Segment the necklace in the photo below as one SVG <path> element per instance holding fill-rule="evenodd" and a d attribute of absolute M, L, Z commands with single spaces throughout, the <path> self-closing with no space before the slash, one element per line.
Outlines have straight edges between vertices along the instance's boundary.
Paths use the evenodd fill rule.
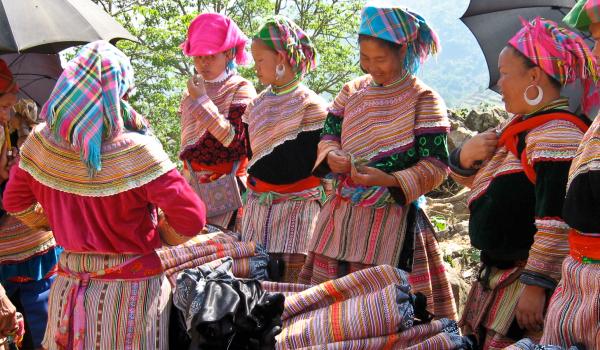
<path fill-rule="evenodd" d="M 409 75 L 409 71 L 406 71 L 404 75 L 398 79 L 386 85 L 382 84 L 376 84 L 373 80 L 372 84 L 373 86 L 380 87 L 390 87 L 398 85 L 404 81 Z"/>
<path fill-rule="evenodd" d="M 277 86 L 271 85 L 271 92 L 275 95 L 283 95 L 291 92 L 296 89 L 300 82 L 300 80 L 299 76 L 297 76 L 289 82 L 283 85 L 279 86 Z"/>

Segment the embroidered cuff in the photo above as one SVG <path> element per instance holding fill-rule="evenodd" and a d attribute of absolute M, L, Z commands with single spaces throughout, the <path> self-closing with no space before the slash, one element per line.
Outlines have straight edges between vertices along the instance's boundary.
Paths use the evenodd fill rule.
<path fill-rule="evenodd" d="M 449 165 L 452 172 L 456 174 L 464 177 L 468 177 L 473 175 L 477 173 L 477 169 L 463 169 L 460 165 L 460 156 L 461 148 L 459 147 L 452 151 L 449 158 Z"/>
<path fill-rule="evenodd" d="M 524 270 L 521 274 L 519 279 L 523 284 L 537 286 L 550 290 L 554 290 L 556 288 L 557 282 L 552 278 L 548 276 L 538 273 L 532 271 Z"/>
<path fill-rule="evenodd" d="M 24 210 L 20 212 L 10 213 L 10 214 L 18 219 L 22 222 L 27 226 L 36 229 L 42 229 L 49 230 L 50 226 L 47 218 L 44 213 L 43 209 L 39 203 L 35 203 L 35 204 Z"/>

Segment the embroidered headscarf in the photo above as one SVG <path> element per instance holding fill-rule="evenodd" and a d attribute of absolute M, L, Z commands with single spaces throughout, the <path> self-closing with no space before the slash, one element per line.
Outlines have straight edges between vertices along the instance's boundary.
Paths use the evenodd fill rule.
<path fill-rule="evenodd" d="M 101 170 L 101 147 L 103 140 L 113 138 L 126 130 L 144 133 L 148 127 L 147 121 L 122 98 L 134 90 L 133 69 L 129 60 L 120 50 L 105 41 L 97 41 L 84 46 L 65 68 L 48 100 L 42 109 L 41 116 L 46 119 L 52 133 L 57 139 L 67 141 L 80 155 L 92 175 Z"/>
<path fill-rule="evenodd" d="M 316 67 L 316 50 L 311 40 L 305 32 L 295 23 L 290 19 L 284 16 L 277 15 L 268 18 L 264 24 L 259 29 L 254 38 L 259 39 L 266 43 L 269 47 L 284 54 L 287 58 L 290 64 L 298 74 L 303 75 Z"/>
<path fill-rule="evenodd" d="M 363 9 L 361 16 L 361 22 L 358 35 L 365 35 L 392 42 L 399 45 L 407 45 L 407 52 L 404 61 L 404 67 L 410 72 L 414 74 L 422 63 L 431 55 L 436 54 L 440 49 L 439 41 L 436 33 L 426 22 L 421 16 L 406 9 L 397 7 L 383 8 L 368 6 Z"/>
<path fill-rule="evenodd" d="M 594 86 L 598 79 L 598 74 L 596 68 L 596 60 L 587 45 L 580 36 L 569 30 L 558 26 L 555 22 L 538 17 L 530 22 L 522 19 L 523 27 L 514 37 L 509 40 L 509 44 L 515 48 L 563 86 L 575 82 L 578 78 L 583 82 L 584 92 L 581 100 L 584 113 L 600 102 L 600 97 Z"/>
<path fill-rule="evenodd" d="M 235 22 L 227 16 L 217 13 L 205 13 L 197 16 L 191 23 L 188 29 L 187 38 L 181 45 L 184 54 L 188 56 L 206 56 L 224 52 L 233 49 L 235 53 L 235 60 L 237 64 L 242 65 L 247 64 L 249 60 L 249 56 L 245 49 L 248 38 L 239 28 Z"/>
<path fill-rule="evenodd" d="M 18 87 L 10 70 L 8 66 L 4 60 L 0 59 L 0 95 L 7 93 L 14 93 L 18 92 Z"/>
<path fill-rule="evenodd" d="M 589 31 L 590 24 L 600 22 L 600 0 L 579 0 L 578 2 L 564 18 L 563 21 L 568 25 L 577 29 L 582 30 Z"/>

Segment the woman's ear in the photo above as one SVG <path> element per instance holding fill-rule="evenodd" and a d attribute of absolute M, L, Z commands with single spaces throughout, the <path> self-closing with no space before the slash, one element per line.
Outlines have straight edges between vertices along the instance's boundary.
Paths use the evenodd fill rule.
<path fill-rule="evenodd" d="M 234 59 L 234 50 L 232 49 L 227 51 L 226 51 L 225 55 L 228 61 L 230 61 Z"/>
<path fill-rule="evenodd" d="M 285 65 L 287 61 L 287 57 L 281 52 L 277 52 L 277 63 L 278 65 L 281 64 Z"/>
<path fill-rule="evenodd" d="M 538 85 L 540 82 L 543 73 L 540 67 L 536 66 L 537 67 L 530 68 L 528 73 L 531 83 Z"/>

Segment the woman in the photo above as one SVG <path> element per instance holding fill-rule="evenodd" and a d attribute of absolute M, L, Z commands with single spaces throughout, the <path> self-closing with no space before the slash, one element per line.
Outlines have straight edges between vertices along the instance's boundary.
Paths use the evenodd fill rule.
<path fill-rule="evenodd" d="M 567 348 L 574 345 L 582 345 L 587 349 L 598 349 L 600 345 L 600 222 L 597 211 L 600 207 L 598 181 L 600 158 L 600 118 L 596 117 L 589 129 L 585 134 L 570 168 L 563 214 L 564 220 L 571 228 L 569 235 L 569 254 L 563 262 L 561 279 L 550 301 L 544 325 L 544 333 L 540 344 L 552 344 Z M 598 60 L 600 56 L 600 0 L 581 0 L 564 19 L 565 23 L 580 30 L 590 32 L 595 43 L 592 53 Z"/>
<path fill-rule="evenodd" d="M 318 150 L 315 174 L 322 175 L 333 172 L 337 178 L 333 195 L 327 201 L 319 216 L 307 261 L 302 271 L 300 283 L 317 284 L 370 266 L 386 264 L 412 271 L 410 281 L 416 291 L 421 291 L 427 296 L 431 311 L 438 317 L 456 318 L 456 312 L 450 287 L 444 272 L 440 253 L 430 224 L 423 211 L 413 204 L 419 197 L 437 187 L 446 176 L 448 155 L 446 138 L 449 127 L 445 106 L 440 96 L 414 76 L 419 64 L 439 49 L 436 35 L 421 16 L 400 8 L 366 7 L 363 11 L 359 31 L 360 65 L 368 74 L 345 84 L 330 108 Z"/>
<path fill-rule="evenodd" d="M 311 175 L 312 165 L 316 158 L 316 148 L 326 115 L 325 102 L 314 92 L 301 83 L 304 75 L 315 67 L 316 51 L 309 37 L 292 21 L 282 16 L 275 16 L 266 20 L 254 37 L 251 48 L 255 63 L 255 69 L 260 82 L 268 87 L 251 102 L 244 116 L 248 127 L 252 156 L 248 165 L 248 184 L 249 190 L 244 210 L 241 238 L 245 241 L 254 241 L 265 246 L 279 269 L 273 279 L 285 282 L 296 282 L 298 274 L 304 262 L 308 242 L 312 234 L 316 218 L 320 210 L 323 190 L 319 179 Z"/>
<path fill-rule="evenodd" d="M 586 117 L 579 117 L 568 111 L 568 100 L 560 96 L 561 87 L 578 79 L 584 82 L 585 90 L 583 104 L 585 110 L 591 107 L 593 100 L 588 97 L 591 85 L 596 81 L 595 61 L 583 40 L 571 31 L 558 27 L 553 21 L 537 18 L 521 29 L 501 52 L 498 63 L 500 74 L 499 84 L 507 111 L 516 115 L 504 127 L 475 136 L 452 154 L 451 159 L 455 179 L 471 188 L 469 206 L 471 214 L 469 227 L 471 244 L 481 250 L 482 264 L 478 280 L 472 288 L 462 319 L 463 332 L 475 334 L 484 349 L 504 348 L 525 335 L 540 340 L 546 303 L 561 276 L 560 265 L 568 252 L 567 227 L 562 212 L 569 167 L 588 124 Z"/>
<path fill-rule="evenodd" d="M 255 97 L 256 93 L 251 83 L 236 73 L 235 64 L 245 64 L 248 60 L 248 55 L 245 50 L 247 39 L 232 19 L 217 13 L 206 13 L 196 17 L 189 26 L 187 39 L 182 45 L 184 55 L 193 57 L 195 69 L 200 76 L 189 79 L 187 92 L 181 104 L 181 148 L 180 159 L 184 162 L 185 174 L 189 181 L 200 180 L 200 185 L 211 182 L 234 171 L 241 186 L 245 186 L 248 151 L 249 147 L 246 128 L 242 122 L 242 116 L 250 100 Z M 236 221 L 236 210 L 208 217 L 208 223 L 226 228 L 234 228 Z M 207 202 L 208 207 L 219 204 Z"/>
<path fill-rule="evenodd" d="M 74 59 L 69 62 L 41 113 L 47 122 L 34 129 L 22 147 L 19 166 L 13 167 L 3 200 L 5 210 L 32 227 L 52 227 L 57 243 L 65 249 L 59 260 L 59 271 L 50 291 L 49 318 L 43 345 L 47 349 L 107 349 L 140 348 L 166 349 L 168 345 L 168 330 L 170 286 L 163 274 L 155 249 L 161 246 L 161 239 L 168 244 L 180 244 L 200 232 L 205 223 L 204 206 L 175 168 L 155 137 L 149 134 L 147 122 L 125 101 L 133 88 L 133 71 L 128 58 L 115 47 L 104 41 L 98 41 L 84 46 Z M 160 238 L 157 229 L 157 206 L 165 213 L 160 222 L 168 229 Z"/>
<path fill-rule="evenodd" d="M 57 264 L 61 248 L 56 246 L 52 232 L 46 229 L 31 229 L 14 217 L 5 213 L 0 206 L 0 280 L 8 295 L 18 307 L 20 312 L 26 316 L 27 324 L 25 345 L 36 349 L 41 348 L 47 321 L 48 299 L 51 284 L 55 277 Z M 8 67 L 4 61 L 0 60 L 0 108 L 2 112 L 0 116 L 0 126 L 4 125 L 2 132 L 6 138 L 0 145 L 0 195 L 5 187 L 9 169 L 16 161 L 16 149 L 10 146 L 18 144 L 18 131 L 13 133 L 5 133 L 9 128 L 9 124 L 15 122 L 16 115 L 11 117 L 10 112 L 16 105 L 18 88 Z M 22 114 L 25 111 L 18 109 Z"/>

